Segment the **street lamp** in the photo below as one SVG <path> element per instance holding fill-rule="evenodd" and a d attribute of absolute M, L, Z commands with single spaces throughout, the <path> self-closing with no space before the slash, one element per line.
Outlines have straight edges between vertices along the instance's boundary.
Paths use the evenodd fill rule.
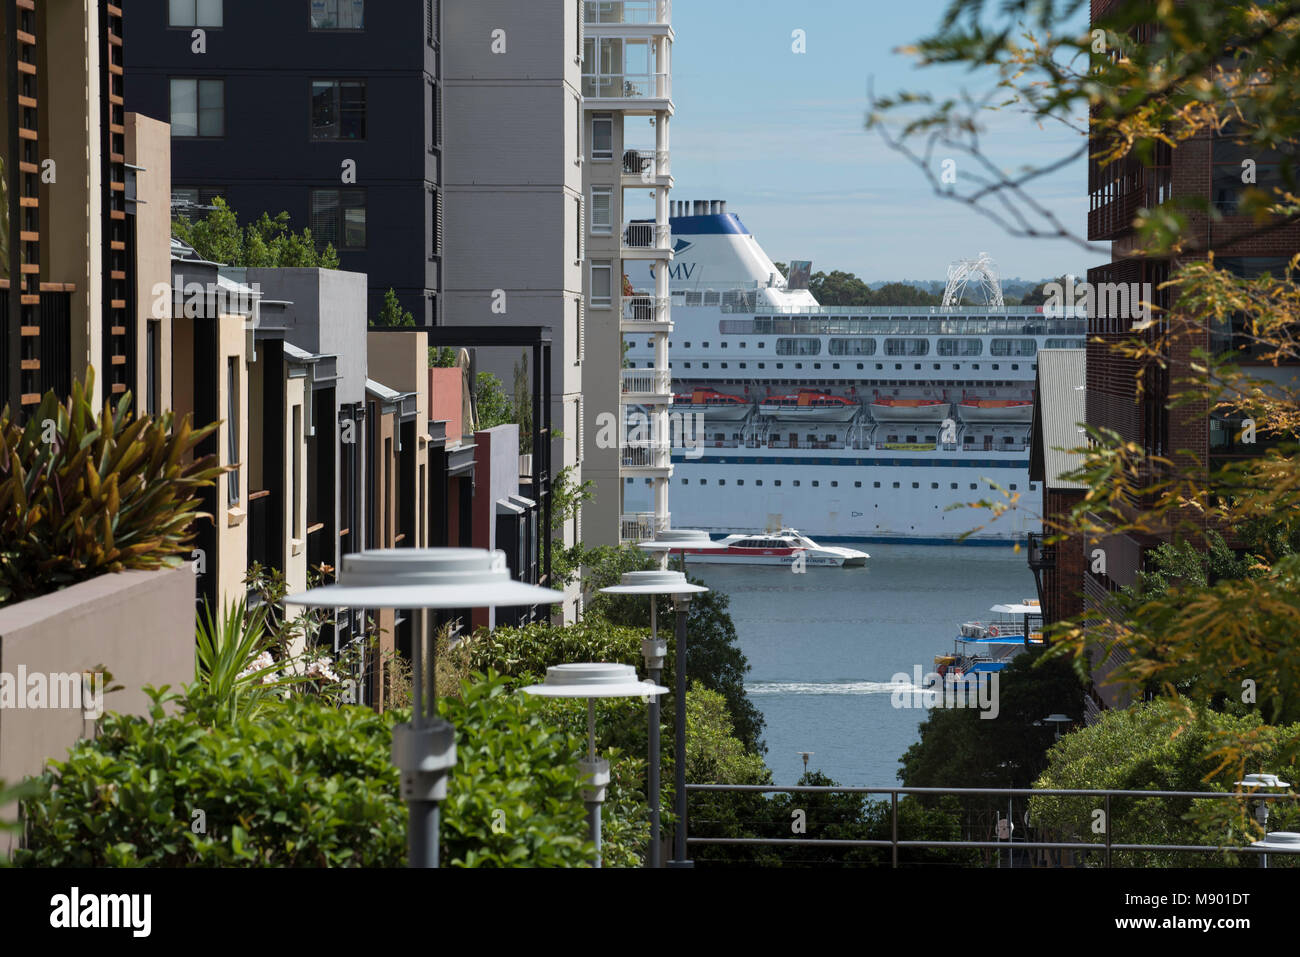
<path fill-rule="evenodd" d="M 1252 846 L 1266 850 L 1272 850 L 1285 851 L 1293 853 L 1300 853 L 1300 833 L 1294 832 L 1272 832 L 1267 834 L 1264 840 L 1252 842 Z M 1263 852 L 1260 856 L 1260 867 L 1268 868 L 1268 854 Z"/>
<path fill-rule="evenodd" d="M 1236 786 L 1250 789 L 1250 793 L 1254 794 L 1259 788 L 1274 789 L 1283 789 L 1291 786 L 1288 782 L 1282 781 L 1275 773 L 1249 773 L 1241 780 L 1234 782 Z M 1269 801 L 1261 800 L 1257 802 L 1254 814 L 1261 827 L 1267 828 L 1270 812 Z M 1255 842 L 1253 846 L 1269 846 L 1267 842 L 1275 835 L 1267 834 L 1265 841 Z M 1261 859 L 1261 867 L 1267 867 L 1267 854 L 1262 854 Z M 1280 834 L 1287 834 L 1290 832 L 1276 832 Z"/>
<path fill-rule="evenodd" d="M 1063 714 L 1055 713 L 1041 720 L 1054 726 L 1054 740 L 1059 741 L 1061 736 L 1060 727 L 1063 724 L 1068 724 L 1073 723 L 1073 719 Z"/>
<path fill-rule="evenodd" d="M 436 647 L 432 647 L 426 667 L 424 644 L 433 627 L 432 609 L 549 605 L 563 600 L 563 593 L 511 579 L 503 552 L 472 548 L 376 549 L 342 556 L 337 582 L 284 598 L 285 604 L 310 607 L 408 609 L 415 612 L 412 658 L 413 694 L 412 721 L 393 727 L 392 760 L 401 772 L 401 797 L 409 805 L 408 864 L 412 867 L 438 867 L 440 802 L 446 798 L 447 775 L 456 762 L 455 727 L 436 716 L 436 668 L 432 667 Z"/>
<path fill-rule="evenodd" d="M 816 752 L 804 751 L 796 751 L 795 753 L 802 756 L 804 770 L 805 776 L 807 773 L 809 758 Z"/>
<path fill-rule="evenodd" d="M 648 867 L 660 867 L 660 704 L 657 696 L 650 701 L 648 732 L 648 800 L 651 826 Z M 621 578 L 621 584 L 600 589 L 601 593 L 621 595 L 686 595 L 709 591 L 706 587 L 690 584 L 683 572 L 652 570 L 624 573 Z M 650 679 L 657 685 L 661 679 L 664 659 L 666 653 L 666 641 L 657 636 L 657 603 L 652 596 L 650 604 L 651 638 L 642 641 L 641 650 Z"/>
<path fill-rule="evenodd" d="M 571 697 L 587 699 L 588 721 L 588 738 L 587 757 L 579 762 L 580 775 L 590 784 L 583 792 L 587 811 L 591 839 L 595 847 L 594 867 L 601 868 L 601 806 L 605 799 L 605 791 L 610 779 L 609 762 L 595 755 L 595 699 L 599 697 L 626 697 L 650 695 L 652 701 L 669 690 L 655 683 L 642 683 L 637 680 L 635 669 L 630 665 L 602 663 L 578 663 L 549 666 L 544 683 L 523 688 L 523 692 L 545 697 Z"/>
<path fill-rule="evenodd" d="M 686 699 L 687 637 L 686 618 L 692 596 L 689 592 L 673 595 L 676 619 L 675 758 L 675 812 L 677 820 L 674 832 L 674 857 L 669 863 L 670 867 L 686 868 L 693 867 L 686 850 L 687 828 L 687 801 L 685 781 L 686 749 Z M 639 548 L 667 556 L 674 552 L 682 554 L 682 573 L 684 577 L 685 554 L 689 549 L 708 548 L 713 544 L 707 533 L 697 530 L 679 530 L 661 530 L 655 539 L 638 543 Z"/>

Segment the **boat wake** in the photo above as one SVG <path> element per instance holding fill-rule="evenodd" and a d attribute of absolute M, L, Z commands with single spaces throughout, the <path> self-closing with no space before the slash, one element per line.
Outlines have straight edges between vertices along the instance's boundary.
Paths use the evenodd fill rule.
<path fill-rule="evenodd" d="M 749 695 L 851 695 L 892 694 L 899 691 L 907 693 L 924 690 L 916 687 L 910 682 L 849 681 L 839 682 L 760 682 L 746 683 L 745 690 Z"/>

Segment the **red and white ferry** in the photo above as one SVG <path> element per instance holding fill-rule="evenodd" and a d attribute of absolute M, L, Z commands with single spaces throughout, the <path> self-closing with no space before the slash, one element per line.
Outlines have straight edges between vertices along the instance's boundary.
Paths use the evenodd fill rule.
<path fill-rule="evenodd" d="M 847 567 L 864 565 L 869 557 L 867 553 L 851 548 L 821 546 L 795 529 L 784 528 L 775 533 L 747 534 L 732 534 L 711 546 L 686 550 L 685 554 L 690 561 L 710 563 L 792 565 L 798 561 L 807 566 Z"/>

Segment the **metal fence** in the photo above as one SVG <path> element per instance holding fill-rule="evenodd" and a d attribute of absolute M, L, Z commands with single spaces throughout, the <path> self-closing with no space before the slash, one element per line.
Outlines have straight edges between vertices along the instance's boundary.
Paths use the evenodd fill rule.
<path fill-rule="evenodd" d="M 687 846 L 811 847 L 890 848 L 892 867 L 899 867 L 899 849 L 985 849 L 1012 852 L 1044 850 L 1102 854 L 1105 867 L 1111 867 L 1114 852 L 1181 852 L 1197 854 L 1235 853 L 1261 855 L 1261 864 L 1266 867 L 1268 854 L 1300 854 L 1300 846 L 1286 850 L 1275 847 L 1159 844 L 1144 844 L 1113 841 L 1111 804 L 1114 798 L 1222 800 L 1252 802 L 1297 801 L 1300 794 L 1289 792 L 1193 792 L 1189 791 L 990 788 L 867 787 L 855 786 L 791 786 L 687 784 L 687 794 L 705 792 L 815 794 L 840 794 L 889 795 L 891 832 L 890 839 L 703 837 L 687 836 Z M 1066 797 L 1091 798 L 1104 813 L 1104 839 L 1098 842 L 993 840 L 911 840 L 899 838 L 899 798 L 906 795 L 940 797 L 945 796 L 1024 797 Z"/>

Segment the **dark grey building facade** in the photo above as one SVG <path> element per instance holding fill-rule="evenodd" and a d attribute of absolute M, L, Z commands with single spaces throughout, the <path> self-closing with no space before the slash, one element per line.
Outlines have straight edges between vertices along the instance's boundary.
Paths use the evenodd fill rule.
<path fill-rule="evenodd" d="M 372 319 L 390 286 L 419 325 L 438 325 L 442 283 L 441 0 L 280 0 L 271 4 L 243 0 L 133 0 L 125 46 L 135 110 L 171 123 L 173 203 L 207 204 L 221 195 L 245 223 L 286 210 L 295 231 L 309 226 L 317 240 L 333 242 L 344 269 L 369 275 L 369 309 Z"/>

